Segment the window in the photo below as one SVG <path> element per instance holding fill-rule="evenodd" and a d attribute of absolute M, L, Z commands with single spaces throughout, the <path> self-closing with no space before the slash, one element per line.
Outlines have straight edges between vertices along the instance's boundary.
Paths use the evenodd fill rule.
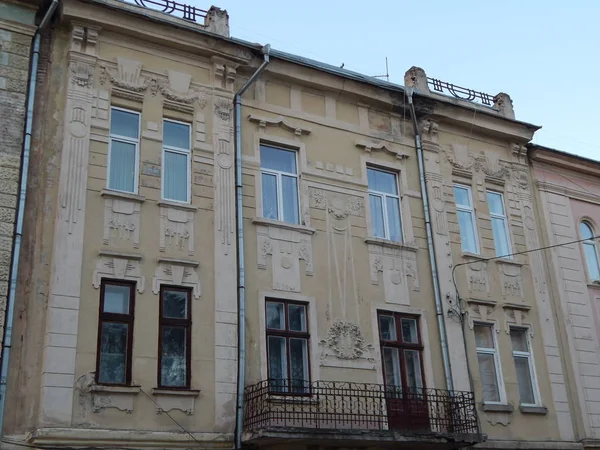
<path fill-rule="evenodd" d="M 169 120 L 163 120 L 163 160 L 162 195 L 164 199 L 185 202 L 189 202 L 190 182 L 190 125 L 188 124 Z"/>
<path fill-rule="evenodd" d="M 272 392 L 306 393 L 310 379 L 309 372 L 309 338 L 307 318 L 307 305 L 303 303 L 292 302 L 280 300 L 268 300 L 266 304 L 266 331 L 269 387 Z"/>
<path fill-rule="evenodd" d="M 160 312 L 158 382 L 160 388 L 190 388 L 191 337 L 191 305 L 190 290 L 185 288 L 161 286 L 160 297 Z"/>
<path fill-rule="evenodd" d="M 131 383 L 132 347 L 133 335 L 134 297 L 135 283 L 102 280 L 100 298 L 99 330 L 98 337 L 96 380 L 97 384 L 127 385 Z"/>
<path fill-rule="evenodd" d="M 600 271 L 596 246 L 594 239 L 594 235 L 591 226 L 586 222 L 581 222 L 579 227 L 580 229 L 580 238 L 585 239 L 582 244 L 589 278 L 594 281 L 600 280 Z"/>
<path fill-rule="evenodd" d="M 139 113 L 112 107 L 110 115 L 110 137 L 108 161 L 108 176 L 107 184 L 109 189 L 127 192 L 137 192 L 137 186 L 138 149 L 139 141 Z"/>
<path fill-rule="evenodd" d="M 482 386 L 484 402 L 500 403 L 502 400 L 499 362 L 494 333 L 494 327 L 490 324 L 474 324 L 474 330 L 479 371 Z"/>
<path fill-rule="evenodd" d="M 261 145 L 260 148 L 261 168 L 263 217 L 290 223 L 299 223 L 298 184 L 296 157 L 295 151 Z"/>
<path fill-rule="evenodd" d="M 461 248 L 463 252 L 479 253 L 477 239 L 475 217 L 470 188 L 466 186 L 456 185 L 453 187 L 457 213 L 457 218 L 459 227 L 461 242 Z"/>
<path fill-rule="evenodd" d="M 532 355 L 530 350 L 529 341 L 527 334 L 527 329 L 521 328 L 516 328 L 510 327 L 510 335 L 512 344 L 513 356 L 517 377 L 520 399 L 520 403 L 526 405 L 533 405 L 537 404 L 536 398 L 535 381 L 535 376 Z"/>
<path fill-rule="evenodd" d="M 371 225 L 371 231 L 373 236 L 398 242 L 402 240 L 402 235 L 400 209 L 397 178 L 396 174 L 368 167 L 367 171 Z"/>
<path fill-rule="evenodd" d="M 509 231 L 507 218 L 505 212 L 503 198 L 502 194 L 495 192 L 487 191 L 487 199 L 490 215 L 496 257 L 509 255 L 511 253 L 509 239 Z"/>
<path fill-rule="evenodd" d="M 421 354 L 423 347 L 421 341 L 417 318 L 413 316 L 407 316 L 396 313 L 379 312 L 378 316 L 381 350 L 385 385 L 388 392 L 391 390 L 396 391 L 400 394 L 403 392 L 419 393 L 424 386 Z"/>

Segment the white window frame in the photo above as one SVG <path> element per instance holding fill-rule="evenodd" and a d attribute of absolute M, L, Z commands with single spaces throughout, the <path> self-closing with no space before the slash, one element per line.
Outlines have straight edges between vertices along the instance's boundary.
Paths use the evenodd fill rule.
<path fill-rule="evenodd" d="M 492 213 L 490 209 L 489 210 L 490 218 L 496 218 L 502 220 L 504 225 L 504 231 L 506 236 L 508 248 L 508 255 L 497 255 L 496 243 L 494 241 L 494 248 L 496 257 L 503 257 L 507 259 L 511 259 L 514 257 L 511 255 L 512 251 L 512 245 L 509 226 L 508 221 L 508 217 L 506 211 L 506 206 L 504 200 L 504 196 L 502 193 L 492 190 L 486 190 L 486 201 L 488 193 L 499 195 L 501 199 L 502 208 L 504 214 L 502 215 L 496 213 Z M 490 226 L 492 227 L 492 235 L 493 233 L 493 226 L 490 222 Z"/>
<path fill-rule="evenodd" d="M 163 140 L 161 156 L 161 198 L 164 200 L 185 204 L 189 204 L 191 201 L 191 137 L 192 127 L 191 123 L 171 119 L 163 118 Z M 187 197 L 185 201 L 165 197 L 165 152 L 175 153 L 185 155 L 187 156 L 186 193 Z M 189 148 L 187 149 L 165 145 L 164 142 L 164 122 L 169 122 L 188 126 L 189 138 Z"/>
<path fill-rule="evenodd" d="M 480 249 L 476 217 L 475 210 L 473 202 L 472 190 L 470 186 L 454 183 L 453 188 L 455 187 L 465 189 L 467 190 L 470 201 L 471 206 L 459 205 L 456 201 L 455 197 L 455 207 L 457 211 L 461 211 L 470 213 L 473 228 L 475 247 L 474 254 L 480 254 Z M 459 236 L 460 234 L 460 225 L 457 213 L 457 224 L 459 228 Z M 461 251 L 465 252 L 462 248 L 462 239 L 461 242 Z M 469 252 L 468 249 L 466 252 Z"/>
<path fill-rule="evenodd" d="M 593 248 L 595 256 L 595 262 L 597 266 L 599 274 L 600 272 L 600 261 L 598 258 L 598 252 L 595 240 L 593 239 L 588 239 L 580 241 L 583 248 L 583 259 L 585 263 L 585 268 L 587 275 L 589 281 L 596 282 L 600 282 L 600 279 L 592 278 L 589 267 L 589 262 L 585 250 L 586 246 L 590 246 Z M 578 231 L 580 239 L 584 239 L 580 232 L 580 228 L 581 224 L 587 225 L 593 238 L 595 234 L 594 228 L 591 223 L 587 220 L 583 219 L 579 223 Z"/>
<path fill-rule="evenodd" d="M 373 165 L 367 165 L 367 177 L 368 195 L 374 195 L 382 198 L 382 202 L 384 225 L 384 239 L 391 240 L 389 228 L 389 220 L 387 209 L 387 198 L 394 198 L 398 200 L 399 217 L 400 225 L 400 240 L 396 242 L 404 242 L 404 235 L 402 211 L 402 206 L 400 194 L 400 187 L 398 181 L 398 173 L 393 171 L 384 169 Z M 369 169 L 390 174 L 394 176 L 396 188 L 397 188 L 397 195 L 371 189 L 368 185 L 368 171 Z M 373 215 L 369 208 L 369 213 L 371 217 L 369 234 L 374 237 L 373 228 Z"/>
<path fill-rule="evenodd" d="M 541 405 L 539 388 L 537 378 L 531 344 L 529 329 L 521 326 L 510 326 L 509 331 L 514 329 L 523 331 L 525 334 L 527 347 L 528 351 L 526 352 L 512 350 L 513 360 L 514 365 L 514 356 L 522 357 L 526 357 L 528 360 L 529 369 L 534 397 L 534 403 L 520 403 L 521 406 L 539 406 Z M 517 389 L 518 387 L 518 378 L 517 380 Z M 512 345 L 512 339 L 511 341 L 511 347 Z"/>
<path fill-rule="evenodd" d="M 492 322 L 487 322 L 475 321 L 473 326 L 483 326 L 490 327 L 494 346 L 494 348 L 478 347 L 475 340 L 476 354 L 485 354 L 494 356 L 494 360 L 496 375 L 496 380 L 498 387 L 499 397 L 499 401 L 488 401 L 483 399 L 483 390 L 482 393 L 482 402 L 486 404 L 498 404 L 502 405 L 507 403 L 506 393 L 505 391 L 501 367 L 500 356 L 498 346 L 498 342 L 496 334 L 496 324 Z M 476 362 L 479 364 L 478 357 Z M 481 383 L 484 380 L 480 380 Z"/>
<path fill-rule="evenodd" d="M 115 106 L 110 106 L 109 127 L 109 142 L 107 160 L 106 188 L 110 190 L 120 192 L 137 194 L 139 187 L 139 148 L 141 129 L 141 113 L 137 111 Z M 112 145 L 113 140 L 125 142 L 131 144 L 135 144 L 134 188 L 133 192 L 125 191 L 113 188 L 110 185 L 110 176 Z M 138 116 L 138 138 L 136 139 L 129 137 L 118 135 L 112 133 L 110 127 L 112 112 L 114 110 L 119 110 L 125 112 L 134 114 Z"/>
<path fill-rule="evenodd" d="M 282 176 L 287 176 L 296 178 L 296 195 L 298 210 L 298 221 L 294 224 L 301 224 L 301 210 L 299 190 L 300 186 L 298 152 L 296 149 L 283 146 L 266 142 L 259 142 L 259 158 L 260 156 L 260 147 L 262 146 L 284 151 L 294 152 L 295 156 L 296 174 L 287 172 L 264 168 L 262 165 L 262 161 L 260 162 L 261 182 L 261 198 L 260 200 L 262 216 L 267 219 L 288 223 L 294 223 L 285 221 L 283 215 L 283 195 Z M 277 219 L 266 218 L 264 214 L 263 201 L 264 192 L 262 189 L 262 175 L 263 173 L 276 176 L 277 188 L 277 197 L 278 215 Z"/>

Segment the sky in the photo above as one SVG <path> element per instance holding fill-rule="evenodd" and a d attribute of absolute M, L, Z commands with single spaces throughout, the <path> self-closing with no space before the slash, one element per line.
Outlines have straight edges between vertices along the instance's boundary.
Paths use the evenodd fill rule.
<path fill-rule="evenodd" d="M 493 95 L 504 91 L 511 96 L 517 120 L 529 122 L 544 127 L 535 134 L 533 142 L 600 161 L 600 142 L 590 130 L 600 130 L 600 21 L 600 0 L 428 0 L 424 1 L 380 0 L 365 2 L 334 0 L 303 0 L 299 1 L 271 0 L 214 0 L 215 6 L 228 10 L 231 36 L 262 44 L 270 43 L 273 48 L 307 57 L 369 75 L 385 75 L 385 58 L 388 58 L 390 81 L 403 85 L 404 72 L 412 66 L 422 67 L 428 76 Z M 206 9 L 210 0 L 178 0 Z"/>

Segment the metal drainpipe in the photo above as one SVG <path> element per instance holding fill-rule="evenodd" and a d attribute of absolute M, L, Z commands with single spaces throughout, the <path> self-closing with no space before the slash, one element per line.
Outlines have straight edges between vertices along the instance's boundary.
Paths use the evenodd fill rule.
<path fill-rule="evenodd" d="M 407 94 L 415 137 L 415 146 L 417 151 L 420 185 L 423 203 L 428 251 L 433 281 L 435 302 L 437 321 L 441 344 L 445 378 L 446 382 L 446 388 L 450 391 L 454 390 L 446 327 L 439 284 L 437 265 L 435 254 L 430 217 L 428 197 L 424 169 L 423 153 L 421 145 L 421 139 L 416 118 L 413 100 L 413 90 L 407 87 Z"/>
<path fill-rule="evenodd" d="M 41 31 L 46 27 L 58 5 L 59 0 L 53 0 L 39 25 L 35 30 L 32 45 L 32 56 L 30 65 L 27 96 L 26 103 L 24 135 L 21 160 L 19 196 L 17 205 L 15 230 L 14 235 L 9 286 L 2 353 L 0 359 L 0 436 L 2 436 L 8 366 L 12 337 L 12 326 L 20 250 L 22 235 L 24 210 L 26 195 L 29 159 L 33 120 L 33 111 L 37 78 L 37 73 L 41 35 Z"/>
<path fill-rule="evenodd" d="M 264 60 L 262 64 L 237 92 L 234 97 L 235 157 L 235 167 L 236 197 L 237 267 L 238 275 L 237 279 L 238 309 L 238 360 L 235 429 L 235 446 L 238 450 L 242 448 L 243 414 L 245 360 L 245 279 L 242 200 L 242 163 L 241 120 L 241 96 L 257 78 L 270 62 L 270 45 L 266 44 L 262 49 Z"/>

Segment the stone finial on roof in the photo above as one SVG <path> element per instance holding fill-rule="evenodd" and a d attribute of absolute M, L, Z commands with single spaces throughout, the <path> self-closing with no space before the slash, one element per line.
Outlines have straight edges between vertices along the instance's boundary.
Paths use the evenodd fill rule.
<path fill-rule="evenodd" d="M 494 97 L 493 102 L 494 100 L 493 108 L 498 110 L 500 114 L 510 119 L 515 119 L 515 115 L 513 107 L 513 103 L 509 95 L 505 93 L 499 93 Z"/>
<path fill-rule="evenodd" d="M 425 71 L 419 67 L 414 66 L 406 71 L 404 78 L 404 83 L 406 87 L 412 87 L 416 91 L 422 93 L 429 93 L 429 90 L 427 78 Z"/>
<path fill-rule="evenodd" d="M 204 24 L 207 31 L 226 37 L 230 37 L 230 33 L 229 24 L 228 20 L 229 18 L 227 11 L 223 9 L 213 6 L 211 6 L 206 15 L 204 20 Z"/>

